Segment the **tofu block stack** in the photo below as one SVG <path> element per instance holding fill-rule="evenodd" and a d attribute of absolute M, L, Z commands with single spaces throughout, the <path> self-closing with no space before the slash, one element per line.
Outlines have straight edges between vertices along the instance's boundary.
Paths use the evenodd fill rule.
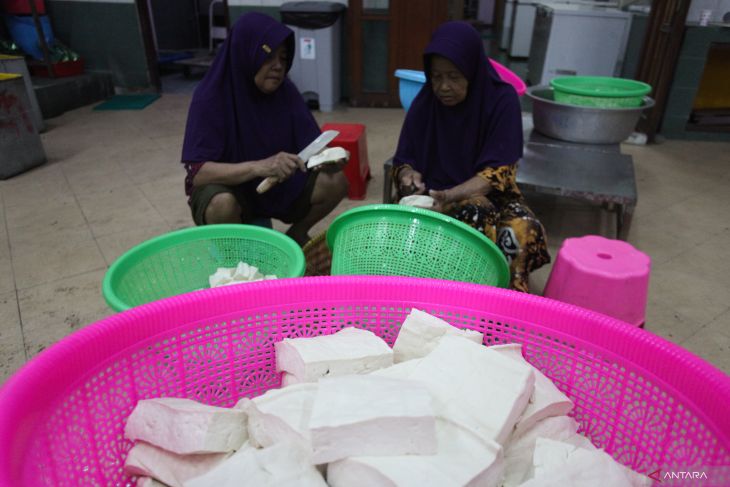
<path fill-rule="evenodd" d="M 574 405 L 549 379 L 525 360 L 519 344 L 484 347 L 481 332 L 460 329 L 415 308 L 405 320 L 392 350 L 384 341 L 368 330 L 346 328 L 328 336 L 288 339 L 275 344 L 277 372 L 282 373 L 282 386 L 252 399 L 242 398 L 232 409 L 209 406 L 185 399 L 167 398 L 140 401 L 126 422 L 125 437 L 135 441 L 124 466 L 126 474 L 138 476 L 138 486 L 204 487 L 263 486 L 413 486 L 460 486 L 511 487 L 600 485 L 604 486 L 649 485 L 648 479 L 620 465 L 578 433 L 578 424 L 567 415 Z"/>

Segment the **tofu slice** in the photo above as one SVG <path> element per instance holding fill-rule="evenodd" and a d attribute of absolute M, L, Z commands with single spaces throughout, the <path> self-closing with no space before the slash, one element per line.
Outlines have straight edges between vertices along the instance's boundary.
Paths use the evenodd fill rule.
<path fill-rule="evenodd" d="M 269 390 L 264 394 L 251 400 L 245 399 L 239 402 L 236 407 L 241 407 L 246 413 L 248 417 L 248 431 L 250 444 L 255 447 L 269 447 L 282 442 L 300 444 L 306 451 L 311 451 L 311 443 L 309 429 L 309 423 L 315 398 L 318 388 L 317 384 L 311 383 L 303 383 L 290 386 L 286 388 Z"/>
<path fill-rule="evenodd" d="M 407 361 L 398 363 L 388 367 L 374 371 L 370 375 L 400 379 L 408 379 L 418 366 L 422 359 L 413 359 Z"/>
<path fill-rule="evenodd" d="M 461 337 L 447 335 L 442 338 L 434 350 L 420 361 L 408 377 L 425 385 L 432 394 L 437 415 L 469 426 L 482 436 L 503 445 L 509 437 L 515 424 L 527 405 L 534 388 L 534 375 L 531 367 L 508 358 L 497 352 Z"/>
<path fill-rule="evenodd" d="M 521 485 L 528 487 L 545 486 L 566 487 L 592 485 L 599 485 L 609 487 L 640 486 L 651 485 L 651 479 L 634 472 L 615 461 L 611 456 L 601 450 L 588 450 L 563 442 L 542 438 L 537 438 L 533 462 L 536 476 Z"/>
<path fill-rule="evenodd" d="M 311 169 L 323 164 L 334 163 L 341 160 L 349 160 L 350 153 L 342 147 L 332 147 L 325 149 L 319 153 L 309 158 L 307 162 L 307 168 Z"/>
<path fill-rule="evenodd" d="M 455 327 L 443 320 L 420 310 L 413 308 L 403 323 L 393 347 L 394 357 L 394 362 L 398 363 L 426 356 L 438 345 L 440 339 L 446 335 L 453 335 L 460 336 L 479 344 L 483 344 L 483 334 L 473 330 L 462 330 Z"/>
<path fill-rule="evenodd" d="M 567 415 L 573 409 L 573 402 L 555 386 L 551 380 L 527 362 L 522 355 L 522 346 L 518 344 L 507 344 L 489 347 L 489 349 L 497 351 L 514 360 L 532 367 L 535 378 L 535 387 L 527 407 L 515 426 L 515 430 L 517 434 L 530 428 L 539 421 L 548 417 Z"/>
<path fill-rule="evenodd" d="M 137 487 L 170 487 L 152 478 L 148 477 L 139 477 L 135 485 Z"/>
<path fill-rule="evenodd" d="M 229 268 L 218 268 L 215 273 L 209 276 L 209 284 L 211 288 L 222 286 L 226 285 L 232 282 L 233 278 L 233 269 Z"/>
<path fill-rule="evenodd" d="M 217 453 L 186 455 L 179 455 L 143 442 L 138 442 L 129 450 L 123 469 L 127 475 L 150 477 L 171 487 L 182 487 L 185 481 L 201 475 L 215 467 L 229 457 L 231 453 Z"/>
<path fill-rule="evenodd" d="M 277 279 L 277 275 L 265 275 L 261 273 L 257 267 L 240 261 L 235 268 L 218 268 L 216 272 L 209 277 L 209 284 L 211 288 L 232 285 L 246 282 L 250 282 L 273 279 Z"/>
<path fill-rule="evenodd" d="M 223 408 L 201 404 L 193 400 L 177 398 L 159 398 L 139 401 L 127 421 L 125 428 L 125 437 L 131 440 L 141 440 L 174 453 L 185 454 L 228 452 L 238 449 L 247 440 L 246 420 L 245 411 L 233 408 Z"/>
<path fill-rule="evenodd" d="M 296 444 L 286 443 L 279 443 L 271 447 L 262 449 L 257 449 L 247 444 L 224 462 L 209 472 L 192 480 L 185 482 L 184 487 L 239 487 L 243 485 L 259 487 L 275 486 L 280 487 L 328 487 L 318 469 L 310 463 L 309 453 Z"/>
<path fill-rule="evenodd" d="M 277 372 L 288 372 L 299 382 L 316 382 L 320 377 L 356 374 L 365 374 L 393 364 L 393 353 L 387 343 L 370 331 L 349 327 L 334 334 L 309 338 L 286 339 L 275 344 Z"/>
<path fill-rule="evenodd" d="M 250 265 L 244 262 L 239 262 L 237 266 L 232 273 L 232 280 L 242 282 L 246 282 L 263 279 L 264 275 L 260 273 L 258 267 Z"/>
<path fill-rule="evenodd" d="M 300 383 L 296 378 L 296 377 L 289 373 L 285 372 L 282 375 L 281 387 L 288 387 L 288 386 Z"/>
<path fill-rule="evenodd" d="M 369 375 L 353 375 L 349 376 L 320 379 L 309 424 L 313 452 L 312 461 L 316 464 L 326 463 L 352 456 L 382 455 L 386 456 L 416 454 L 427 455 L 435 454 L 437 450 L 434 412 L 431 397 L 426 387 L 416 382 Z"/>
<path fill-rule="evenodd" d="M 482 438 L 469 429 L 443 418 L 438 418 L 436 424 L 438 452 L 434 455 L 373 456 L 351 457 L 328 464 L 327 477 L 328 484 L 333 487 L 368 487 L 373 485 L 406 487 L 439 486 L 496 486 L 502 474 L 503 463 L 501 447 L 497 443 Z"/>
<path fill-rule="evenodd" d="M 567 416 L 549 417 L 538 422 L 530 428 L 518 435 L 514 433 L 507 444 L 504 453 L 505 463 L 503 487 L 514 487 L 518 486 L 528 479 L 534 476 L 533 467 L 533 459 L 536 441 L 538 437 L 542 437 L 556 440 L 565 441 L 577 435 L 578 423 L 572 418 Z"/>
<path fill-rule="evenodd" d="M 408 206 L 430 209 L 434 206 L 435 200 L 431 196 L 423 195 L 410 195 L 404 197 L 399 200 L 398 204 Z"/>

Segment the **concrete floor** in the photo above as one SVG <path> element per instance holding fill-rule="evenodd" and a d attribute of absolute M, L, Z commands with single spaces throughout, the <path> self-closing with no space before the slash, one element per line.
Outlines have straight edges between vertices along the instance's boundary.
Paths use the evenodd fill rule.
<path fill-rule="evenodd" d="M 110 314 L 99 289 L 107 266 L 131 246 L 162 233 L 192 225 L 183 190 L 184 172 L 179 160 L 190 94 L 168 94 L 142 111 L 92 111 L 89 106 L 47 121 L 48 129 L 42 137 L 49 160 L 48 164 L 0 183 L 0 382 L 47 346 L 76 330 Z M 730 237 L 730 159 L 730 143 L 667 141 L 653 146 L 623 146 L 623 151 L 634 156 L 640 198 L 628 241 L 653 258 L 646 328 L 677 343 L 730 373 L 730 260 L 723 254 Z M 381 202 L 382 162 L 393 154 L 405 112 L 400 109 L 342 109 L 330 114 L 315 114 L 320 124 L 330 121 L 366 123 L 372 176 L 366 201 L 345 201 L 313 231 L 324 230 L 335 215 L 359 204 Z M 553 257 L 564 238 L 594 233 L 612 237 L 613 219 L 602 210 L 567 200 L 528 194 L 528 200 L 546 226 Z M 551 269 L 548 265 L 533 274 L 532 292 L 540 294 Z"/>

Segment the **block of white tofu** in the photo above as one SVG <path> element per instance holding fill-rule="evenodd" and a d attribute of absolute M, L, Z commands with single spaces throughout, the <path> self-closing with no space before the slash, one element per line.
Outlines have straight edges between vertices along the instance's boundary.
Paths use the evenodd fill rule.
<path fill-rule="evenodd" d="M 577 433 L 572 435 L 567 438 L 559 440 L 574 446 L 589 450 L 594 450 L 598 449 L 589 439 L 584 436 Z"/>
<path fill-rule="evenodd" d="M 374 371 L 371 375 L 401 379 L 409 379 L 411 375 L 421 361 L 423 359 L 414 359 L 398 363 L 388 367 Z"/>
<path fill-rule="evenodd" d="M 351 375 L 320 379 L 309 424 L 313 454 L 312 459 L 315 464 L 327 463 L 351 456 L 385 456 L 414 454 L 427 455 L 435 454 L 437 450 L 434 413 L 431 396 L 424 385 L 412 381 L 367 375 Z"/>
<path fill-rule="evenodd" d="M 567 415 L 573 408 L 573 402 L 555 386 L 552 381 L 537 369 L 533 367 L 535 378 L 535 387 L 527 407 L 518 421 L 515 427 L 517 434 L 530 428 L 539 421 L 548 417 Z M 495 345 L 489 348 L 517 361 L 532 367 L 524 358 L 522 354 L 522 346 L 518 344 Z"/>
<path fill-rule="evenodd" d="M 496 486 L 501 476 L 503 464 L 501 447 L 497 443 L 482 438 L 469 429 L 442 418 L 438 418 L 436 424 L 438 450 L 435 455 L 369 456 L 347 458 L 328 464 L 327 482 L 331 487 L 387 486 L 411 487 L 434 486 Z"/>
<path fill-rule="evenodd" d="M 239 283 L 252 282 L 263 280 L 276 279 L 277 275 L 265 275 L 261 273 L 257 267 L 240 261 L 235 268 L 218 268 L 216 272 L 209 277 L 209 284 L 211 288 L 239 284 Z"/>
<path fill-rule="evenodd" d="M 638 486 L 651 485 L 651 479 L 634 472 L 615 461 L 611 456 L 601 450 L 588 450 L 563 442 L 542 438 L 537 438 L 533 460 L 535 476 L 521 485 L 528 487 L 546 486 L 575 487 L 590 485 L 598 485 L 610 487 Z"/>
<path fill-rule="evenodd" d="M 563 441 L 577 435 L 578 423 L 572 418 L 567 416 L 549 417 L 539 422 L 523 432 L 518 436 L 515 432 L 506 445 L 504 453 L 505 463 L 503 487 L 515 487 L 533 476 L 533 459 L 536 441 L 540 437 Z"/>
<path fill-rule="evenodd" d="M 259 487 L 328 487 L 318 469 L 310 463 L 309 453 L 296 444 L 284 443 L 278 443 L 268 448 L 257 449 L 247 445 L 211 471 L 201 476 L 186 482 L 183 487 L 239 487 L 243 485 Z"/>
<path fill-rule="evenodd" d="M 209 284 L 211 288 L 222 286 L 226 285 L 232 282 L 233 278 L 233 269 L 229 268 L 218 268 L 215 273 L 209 276 Z"/>
<path fill-rule="evenodd" d="M 276 361 L 277 371 L 290 373 L 298 382 L 316 382 L 320 377 L 368 373 L 393 364 L 393 352 L 386 342 L 371 332 L 366 330 L 349 327 L 341 330 L 334 334 L 307 338 L 285 339 L 275 344 Z"/>
<path fill-rule="evenodd" d="M 307 162 L 307 168 L 310 169 L 325 164 L 332 164 L 342 160 L 346 161 L 349 160 L 349 152 L 345 149 L 341 147 L 333 147 L 325 149 L 319 153 L 309 158 Z"/>
<path fill-rule="evenodd" d="M 232 275 L 232 279 L 236 281 L 246 282 L 249 281 L 263 279 L 263 275 L 259 271 L 259 269 L 255 266 L 250 265 L 244 262 L 239 262 L 237 266 L 233 271 Z"/>
<path fill-rule="evenodd" d="M 393 347 L 394 357 L 394 362 L 398 363 L 409 360 L 424 357 L 436 347 L 440 339 L 446 335 L 460 336 L 473 341 L 478 344 L 483 344 L 483 334 L 473 330 L 462 330 L 455 327 L 443 320 L 420 310 L 413 308 L 402 324 L 398 335 Z"/>
<path fill-rule="evenodd" d="M 311 450 L 309 427 L 309 422 L 315 397 L 318 387 L 316 383 L 304 383 L 292 385 L 283 389 L 273 389 L 251 400 L 242 400 L 235 406 L 243 408 L 248 417 L 248 431 L 250 444 L 255 447 L 268 447 L 281 442 L 286 442 L 299 444 L 307 450 Z"/>
<path fill-rule="evenodd" d="M 239 409 L 210 406 L 189 399 L 173 398 L 159 398 L 139 401 L 127 421 L 125 428 L 125 437 L 131 440 L 141 440 L 174 453 L 183 454 L 228 452 L 238 449 L 247 439 L 246 419 L 245 412 Z"/>
<path fill-rule="evenodd" d="M 170 487 L 152 478 L 148 477 L 139 477 L 136 483 L 136 487 Z"/>
<path fill-rule="evenodd" d="M 438 415 L 470 426 L 480 435 L 503 445 L 509 436 L 516 422 L 526 407 L 534 387 L 534 375 L 531 367 L 515 361 L 472 341 L 459 337 L 447 335 L 442 337 L 436 348 L 420 362 L 410 374 L 408 378 L 425 384 L 434 398 L 434 407 Z"/>
<path fill-rule="evenodd" d="M 282 375 L 281 387 L 285 387 L 296 384 L 300 383 L 295 376 L 289 373 L 285 372 Z"/>
<path fill-rule="evenodd" d="M 571 446 L 589 451 L 598 451 L 603 452 L 603 450 L 598 449 L 587 437 L 577 433 L 559 441 Z M 632 487 L 640 487 L 653 485 L 651 480 L 647 476 L 640 474 L 617 462 L 614 463 L 622 469 L 623 469 L 624 473 L 629 479 Z M 530 473 L 534 476 L 534 466 Z M 541 442 L 545 440 L 545 438 L 540 438 Z M 605 452 L 604 455 L 608 456 Z M 610 457 L 613 462 L 612 457 Z"/>
<path fill-rule="evenodd" d="M 136 442 L 127 455 L 123 469 L 127 475 L 150 477 L 171 487 L 182 487 L 185 481 L 199 476 L 214 468 L 228 457 L 231 453 L 218 453 L 179 455 L 143 442 Z"/>
<path fill-rule="evenodd" d="M 431 196 L 423 195 L 411 195 L 401 198 L 398 202 L 399 205 L 409 206 L 421 208 L 430 209 L 434 206 L 435 200 Z"/>

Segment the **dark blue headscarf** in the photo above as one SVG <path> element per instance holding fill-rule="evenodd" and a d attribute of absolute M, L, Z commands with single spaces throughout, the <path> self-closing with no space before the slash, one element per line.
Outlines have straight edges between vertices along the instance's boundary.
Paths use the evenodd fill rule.
<path fill-rule="evenodd" d="M 255 86 L 254 77 L 267 58 L 284 42 L 288 48 L 288 73 L 294 56 L 294 38 L 292 30 L 270 17 L 259 13 L 248 13 L 239 18 L 232 28 L 228 38 L 221 47 L 210 69 L 195 91 L 189 111 L 181 160 L 186 164 L 207 161 L 224 162 L 239 162 L 263 159 L 282 151 L 296 154 L 320 134 L 320 129 L 294 84 L 287 77 L 276 92 L 266 95 Z M 293 176 L 263 195 L 258 195 L 254 190 L 260 179 L 244 183 L 250 194 L 255 213 L 260 216 L 281 217 L 303 190 L 307 176 L 298 170 Z"/>
<path fill-rule="evenodd" d="M 421 173 L 428 189 L 446 189 L 462 183 L 487 167 L 495 167 L 516 163 L 522 156 L 523 146 L 521 108 L 515 89 L 501 79 L 485 55 L 481 37 L 472 26 L 464 22 L 446 22 L 436 30 L 424 52 L 424 68 L 427 80 L 410 107 L 403 126 L 394 160 L 395 165 L 408 164 Z M 431 82 L 430 63 L 432 55 L 439 55 L 450 60 L 469 81 L 467 98 L 460 104 L 450 107 L 443 105 L 434 94 Z"/>

